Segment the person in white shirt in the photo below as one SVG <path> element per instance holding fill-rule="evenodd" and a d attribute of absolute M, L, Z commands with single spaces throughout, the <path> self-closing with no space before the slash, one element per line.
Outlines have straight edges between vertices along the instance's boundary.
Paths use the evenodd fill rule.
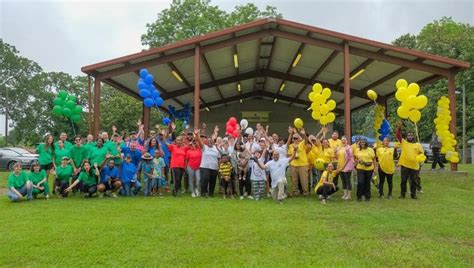
<path fill-rule="evenodd" d="M 248 135 L 248 140 L 246 144 L 245 142 L 245 149 L 251 153 L 252 155 L 256 152 L 254 151 L 260 151 L 261 149 L 260 145 L 256 142 L 255 141 L 255 136 L 253 134 L 249 134 L 251 135 Z"/>
<path fill-rule="evenodd" d="M 293 148 L 295 149 L 293 155 L 289 158 L 284 159 L 280 157 L 280 154 L 278 150 L 273 151 L 273 159 L 264 165 L 261 161 L 257 161 L 258 166 L 262 169 L 270 172 L 271 179 L 271 183 L 272 195 L 273 199 L 281 204 L 286 197 L 285 190 L 285 186 L 287 185 L 286 172 L 287 168 L 289 164 L 295 157 L 296 152 L 298 148 Z"/>

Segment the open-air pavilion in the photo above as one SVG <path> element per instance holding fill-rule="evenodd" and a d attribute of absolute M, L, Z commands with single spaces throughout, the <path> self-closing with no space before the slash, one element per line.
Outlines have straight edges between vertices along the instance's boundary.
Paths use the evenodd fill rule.
<path fill-rule="evenodd" d="M 402 78 L 422 86 L 444 78 L 448 80 L 448 91 L 452 119 L 450 128 L 454 135 L 456 126 L 455 77 L 457 73 L 470 67 L 469 63 L 404 48 L 277 18 L 265 18 L 241 25 L 133 54 L 83 67 L 82 71 L 89 75 L 89 103 L 91 103 L 91 77 L 94 77 L 94 86 L 93 115 L 92 133 L 97 133 L 100 128 L 100 101 L 101 83 L 105 83 L 131 96 L 141 100 L 136 85 L 140 68 L 146 68 L 154 75 L 155 83 L 165 101 L 164 107 L 171 105 L 179 109 L 186 103 L 191 103 L 193 107 L 194 125 L 199 125 L 200 112 L 211 111 L 221 106 L 256 98 L 271 106 L 276 101 L 298 108 L 301 113 L 309 113 L 310 102 L 307 97 L 313 83 L 318 82 L 332 90 L 332 97 L 337 103 L 336 114 L 344 117 L 344 135 L 351 137 L 351 113 L 373 103 L 366 95 L 367 89 L 373 89 L 379 94 L 377 102 L 386 105 L 388 99 L 395 95 L 395 80 Z M 146 132 L 148 129 L 150 110 L 144 107 L 143 116 Z"/>

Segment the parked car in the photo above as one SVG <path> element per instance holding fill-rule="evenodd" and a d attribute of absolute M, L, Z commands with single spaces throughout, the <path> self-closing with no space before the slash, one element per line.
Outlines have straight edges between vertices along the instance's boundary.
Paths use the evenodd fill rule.
<path fill-rule="evenodd" d="M 30 168 L 33 163 L 38 161 L 38 154 L 33 154 L 26 150 L 22 148 L 14 147 L 5 147 L 0 149 L 0 170 L 13 170 L 13 166 L 17 163 L 21 163 L 23 168 Z"/>
<path fill-rule="evenodd" d="M 426 156 L 427 157 L 426 162 L 431 161 L 433 161 L 433 153 L 429 143 L 421 143 L 423 149 Z"/>

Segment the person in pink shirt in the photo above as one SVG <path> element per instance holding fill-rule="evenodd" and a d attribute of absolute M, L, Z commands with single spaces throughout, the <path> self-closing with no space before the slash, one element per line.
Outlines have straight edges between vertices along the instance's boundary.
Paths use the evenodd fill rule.
<path fill-rule="evenodd" d="M 351 175 L 354 168 L 354 160 L 353 155 L 352 148 L 349 144 L 346 137 L 342 137 L 341 140 L 343 147 L 339 149 L 344 151 L 344 159 L 345 159 L 343 167 L 338 167 L 339 172 L 340 170 L 340 175 L 344 192 L 344 194 L 342 198 L 344 200 L 350 200 L 351 198 L 351 192 L 352 188 L 351 179 Z"/>
<path fill-rule="evenodd" d="M 182 136 L 177 136 L 173 144 L 166 144 L 171 154 L 170 166 L 173 180 L 174 188 L 172 194 L 176 197 L 181 187 L 181 181 L 185 173 L 185 167 L 186 167 L 185 163 L 186 153 L 189 147 L 184 145 Z"/>
<path fill-rule="evenodd" d="M 186 163 L 186 170 L 188 177 L 189 184 L 189 188 L 192 197 L 200 197 L 200 168 L 202 156 L 202 151 L 194 137 L 189 144 L 189 148 L 186 152 L 186 155 L 185 159 Z"/>

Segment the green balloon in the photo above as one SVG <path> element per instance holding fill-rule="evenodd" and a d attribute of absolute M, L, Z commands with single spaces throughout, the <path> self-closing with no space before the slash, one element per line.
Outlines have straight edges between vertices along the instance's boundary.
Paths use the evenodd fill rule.
<path fill-rule="evenodd" d="M 56 106 L 61 106 L 65 103 L 64 102 L 61 98 L 56 98 L 53 100 L 53 104 Z"/>
<path fill-rule="evenodd" d="M 73 101 L 76 105 L 77 99 L 77 97 L 73 95 L 69 95 L 68 97 L 68 101 Z"/>
<path fill-rule="evenodd" d="M 72 113 L 71 109 L 66 107 L 67 108 L 63 108 L 62 113 L 65 117 L 71 117 Z"/>
<path fill-rule="evenodd" d="M 66 107 L 72 110 L 73 109 L 75 108 L 75 103 L 73 101 L 69 100 L 65 103 L 65 105 Z"/>
<path fill-rule="evenodd" d="M 54 106 L 52 111 L 53 115 L 57 116 L 59 116 L 57 117 L 62 116 L 62 107 L 60 106 Z"/>
<path fill-rule="evenodd" d="M 74 108 L 74 114 L 80 115 L 82 112 L 82 106 L 78 105 L 77 104 Z"/>
<path fill-rule="evenodd" d="M 61 100 L 66 100 L 67 96 L 68 98 L 68 93 L 64 90 L 60 90 L 58 93 L 59 98 L 63 99 Z"/>
<path fill-rule="evenodd" d="M 80 121 L 81 120 L 81 116 L 77 114 L 73 114 L 71 117 L 71 120 L 76 123 Z"/>

